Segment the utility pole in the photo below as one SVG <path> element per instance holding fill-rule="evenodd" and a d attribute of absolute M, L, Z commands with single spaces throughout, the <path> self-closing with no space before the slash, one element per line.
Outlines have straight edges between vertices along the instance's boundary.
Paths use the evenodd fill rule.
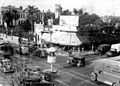
<path fill-rule="evenodd" d="M 19 55 L 20 57 L 19 58 L 21 59 L 21 54 L 22 53 L 21 46 L 22 39 L 21 35 L 22 37 L 22 32 L 21 28 L 22 28 L 20 23 L 20 28 L 19 39 L 18 38 L 19 44 L 19 53 L 20 51 Z M 23 62 L 20 61 L 22 67 L 23 69 Z"/>

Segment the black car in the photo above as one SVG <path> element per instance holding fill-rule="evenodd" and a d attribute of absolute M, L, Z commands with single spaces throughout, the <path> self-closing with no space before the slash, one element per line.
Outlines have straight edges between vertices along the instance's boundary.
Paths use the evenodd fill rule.
<path fill-rule="evenodd" d="M 73 64 L 79 67 L 82 66 L 86 65 L 85 64 L 85 57 L 79 53 L 78 53 L 71 55 L 69 58 L 68 56 L 67 63 L 69 64 Z"/>
<path fill-rule="evenodd" d="M 111 45 L 107 44 L 102 44 L 101 46 L 100 44 L 96 50 L 96 54 L 102 55 L 109 51 L 111 47 Z"/>
<path fill-rule="evenodd" d="M 51 80 L 52 76 L 51 78 L 51 75 L 47 74 L 42 72 L 41 69 L 35 68 L 36 69 L 32 68 L 25 68 L 22 73 L 21 73 L 19 78 L 20 80 L 20 84 L 23 86 L 54 86 L 53 82 Z"/>

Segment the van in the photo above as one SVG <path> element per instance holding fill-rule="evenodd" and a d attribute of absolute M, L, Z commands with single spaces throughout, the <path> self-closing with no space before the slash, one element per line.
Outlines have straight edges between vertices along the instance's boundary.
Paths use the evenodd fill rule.
<path fill-rule="evenodd" d="M 97 81 L 113 86 L 120 86 L 120 56 L 115 57 L 109 58 L 108 58 L 97 60 L 94 62 L 94 71 L 92 72 L 90 77 L 92 81 Z"/>

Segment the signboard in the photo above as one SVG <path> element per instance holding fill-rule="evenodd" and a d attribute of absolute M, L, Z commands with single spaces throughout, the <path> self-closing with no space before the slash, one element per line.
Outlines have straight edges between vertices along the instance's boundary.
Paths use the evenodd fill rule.
<path fill-rule="evenodd" d="M 53 19 L 48 19 L 48 25 L 52 26 L 53 24 Z"/>
<path fill-rule="evenodd" d="M 78 26 L 79 16 L 60 16 L 60 25 L 67 25 Z"/>
<path fill-rule="evenodd" d="M 39 32 L 43 31 L 44 28 L 42 24 L 37 24 L 33 25 L 35 26 L 35 33 L 39 33 Z"/>
<path fill-rule="evenodd" d="M 55 63 L 56 61 L 56 57 L 52 56 L 48 56 L 47 58 L 47 62 L 50 63 Z"/>
<path fill-rule="evenodd" d="M 72 31 L 76 32 L 77 30 L 76 26 L 66 25 L 61 25 L 63 26 L 58 25 L 54 25 L 52 29 L 54 32 L 57 31 Z"/>

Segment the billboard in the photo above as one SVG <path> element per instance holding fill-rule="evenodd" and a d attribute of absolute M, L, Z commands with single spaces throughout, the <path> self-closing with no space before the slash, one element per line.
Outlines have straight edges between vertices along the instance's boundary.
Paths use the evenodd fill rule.
<path fill-rule="evenodd" d="M 60 16 L 60 25 L 67 25 L 78 26 L 79 16 Z"/>

